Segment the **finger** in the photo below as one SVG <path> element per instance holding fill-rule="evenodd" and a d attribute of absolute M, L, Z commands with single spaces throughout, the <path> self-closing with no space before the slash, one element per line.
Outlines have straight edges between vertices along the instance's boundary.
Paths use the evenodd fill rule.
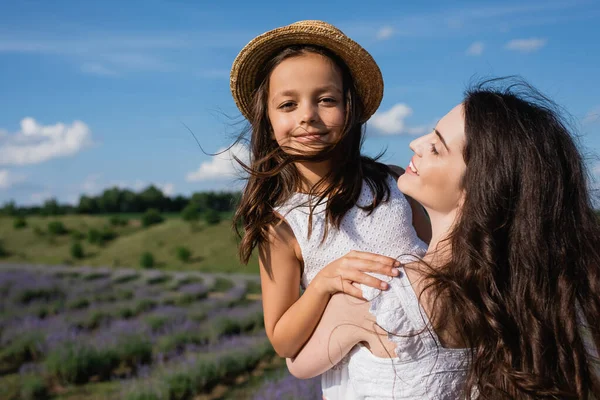
<path fill-rule="evenodd" d="M 344 277 L 345 280 L 349 280 L 357 283 L 364 284 L 371 287 L 379 289 L 386 290 L 390 285 L 386 282 L 364 273 L 357 271 L 356 272 L 352 272 L 348 274 Z"/>
<path fill-rule="evenodd" d="M 382 264 L 386 264 L 395 266 L 399 266 L 402 264 L 394 258 L 374 253 L 357 251 L 353 251 L 349 253 L 349 257 L 356 258 L 374 261 Z"/>
<path fill-rule="evenodd" d="M 363 291 L 358 288 L 354 286 L 350 283 L 346 282 L 344 283 L 342 292 L 349 295 L 359 299 L 367 301 L 366 300 L 363 296 L 362 292 Z"/>
<path fill-rule="evenodd" d="M 343 274 L 346 273 L 343 271 L 353 270 L 357 270 L 365 272 L 371 272 L 389 276 L 399 276 L 399 271 L 397 267 L 388 263 L 384 264 L 376 261 L 366 259 L 354 258 L 349 258 L 343 266 L 346 269 L 341 269 L 339 272 Z"/>

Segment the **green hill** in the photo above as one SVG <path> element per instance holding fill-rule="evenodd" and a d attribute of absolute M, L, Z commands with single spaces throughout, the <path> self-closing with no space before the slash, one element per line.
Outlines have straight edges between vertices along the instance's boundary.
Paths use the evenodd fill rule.
<path fill-rule="evenodd" d="M 102 266 L 139 267 L 142 253 L 151 252 L 155 260 L 155 268 L 171 270 L 192 270 L 208 272 L 258 273 L 258 265 L 256 257 L 252 258 L 248 266 L 242 266 L 237 257 L 237 239 L 231 228 L 231 222 L 228 218 L 215 225 L 207 225 L 204 221 L 193 225 L 176 217 L 166 218 L 164 222 L 146 228 L 142 227 L 139 216 L 128 215 L 129 219 L 125 226 L 111 226 L 109 216 L 67 215 L 46 217 L 36 216 L 27 217 L 25 227 L 16 229 L 14 225 L 15 218 L 9 217 L 0 217 L 0 261 L 34 264 L 68 264 Z M 117 236 L 101 245 L 90 243 L 88 238 L 91 228 L 103 232 L 107 231 Z M 71 248 L 74 242 L 79 242 L 83 246 L 84 258 L 75 260 L 71 254 Z M 61 234 L 52 234 L 49 230 L 49 222 L 60 221 L 68 232 Z M 187 262 L 177 259 L 177 248 L 183 246 L 190 250 L 191 256 Z"/>

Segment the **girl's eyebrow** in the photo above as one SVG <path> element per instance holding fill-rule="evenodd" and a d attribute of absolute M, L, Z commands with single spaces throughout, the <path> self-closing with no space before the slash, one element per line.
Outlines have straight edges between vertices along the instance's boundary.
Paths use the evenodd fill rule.
<path fill-rule="evenodd" d="M 318 92 L 322 92 L 331 91 L 337 92 L 341 95 L 342 91 L 337 85 L 330 84 L 332 85 L 327 85 L 322 87 L 318 89 Z"/>
<path fill-rule="evenodd" d="M 436 129 L 434 129 L 435 134 L 439 137 L 440 140 L 446 148 L 446 149 L 449 153 L 450 151 L 443 137 L 440 132 Z"/>
<path fill-rule="evenodd" d="M 292 96 L 296 94 L 296 91 L 292 89 L 288 89 L 286 90 L 275 93 L 276 94 L 272 97 L 281 96 Z"/>

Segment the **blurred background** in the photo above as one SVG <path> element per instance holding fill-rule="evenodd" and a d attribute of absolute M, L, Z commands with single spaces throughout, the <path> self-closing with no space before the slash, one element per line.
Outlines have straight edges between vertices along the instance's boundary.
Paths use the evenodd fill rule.
<path fill-rule="evenodd" d="M 409 141 L 431 130 L 439 119 L 460 101 L 469 84 L 489 77 L 519 75 L 566 109 L 587 160 L 592 188 L 598 188 L 600 139 L 599 27 L 600 1 L 540 1 L 368 2 L 352 0 L 340 3 L 307 0 L 300 3 L 230 1 L 226 3 L 185 0 L 93 1 L 0 1 L 0 399 L 319 399 L 319 380 L 299 381 L 289 376 L 264 335 L 256 257 L 246 267 L 239 264 L 230 220 L 243 183 L 231 157 L 248 157 L 243 146 L 231 144 L 244 125 L 229 92 L 229 68 L 240 49 L 257 34 L 303 19 L 322 19 L 337 26 L 371 53 L 383 71 L 386 91 L 380 108 L 368 123 L 364 152 L 373 156 L 385 151 L 381 161 L 406 167 L 411 156 Z"/>

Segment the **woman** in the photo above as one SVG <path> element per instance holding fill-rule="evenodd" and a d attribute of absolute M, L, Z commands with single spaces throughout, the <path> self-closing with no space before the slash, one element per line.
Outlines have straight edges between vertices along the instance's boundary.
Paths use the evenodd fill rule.
<path fill-rule="evenodd" d="M 309 342 L 295 359 L 287 361 L 292 374 L 304 378 L 316 375 L 336 364 L 356 343 L 349 367 L 350 379 L 359 398 L 448 398 L 590 399 L 600 393 L 600 363 L 597 350 L 600 338 L 600 227 L 590 202 L 583 160 L 569 132 L 550 102 L 527 85 L 519 84 L 497 89 L 493 80 L 468 91 L 463 102 L 441 119 L 433 132 L 412 142 L 413 158 L 397 184 L 404 193 L 423 204 L 431 219 L 433 235 L 427 255 L 406 265 L 399 278 L 391 278 L 389 291 L 378 292 L 362 286 L 364 297 L 371 301 L 364 304 L 340 293 L 333 296 L 322 319 Z"/>

